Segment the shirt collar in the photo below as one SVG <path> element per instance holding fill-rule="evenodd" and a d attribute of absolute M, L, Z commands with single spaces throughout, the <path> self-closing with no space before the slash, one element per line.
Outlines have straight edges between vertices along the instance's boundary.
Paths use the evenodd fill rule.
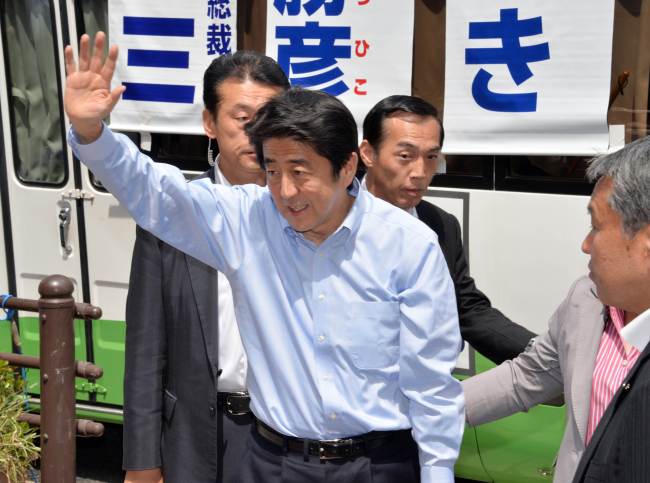
<path fill-rule="evenodd" d="M 348 213 L 344 219 L 341 225 L 327 240 L 340 237 L 339 233 L 343 231 L 348 233 L 353 232 L 359 227 L 367 201 L 364 199 L 368 192 L 361 189 L 359 181 L 355 177 L 351 186 L 347 189 L 348 193 L 355 198 L 354 202 Z M 302 234 L 295 231 L 284 217 L 280 213 L 276 206 L 276 212 L 285 233 L 290 235 L 295 238 L 304 238 Z"/>
<path fill-rule="evenodd" d="M 621 331 L 621 335 L 623 339 L 642 353 L 650 341 L 650 309 L 648 309 L 626 325 Z"/>
<path fill-rule="evenodd" d="M 366 177 L 367 179 L 367 174 L 365 174 L 362 179 L 360 184 L 360 188 L 363 190 L 368 191 Z M 417 219 L 419 219 L 415 206 L 405 211 Z"/>
<path fill-rule="evenodd" d="M 220 154 L 216 157 L 215 164 L 214 163 L 215 181 L 218 185 L 219 184 L 229 187 L 233 186 L 232 185 L 226 178 L 223 174 L 219 167 L 220 159 Z"/>
<path fill-rule="evenodd" d="M 355 198 L 355 200 L 350 209 L 347 215 L 343 221 L 340 228 L 335 233 L 339 231 L 343 228 L 347 228 L 349 231 L 353 232 L 358 229 L 362 219 L 366 204 L 365 196 L 367 192 L 362 192 L 359 181 L 354 177 L 352 184 L 348 189 L 348 193 Z"/>

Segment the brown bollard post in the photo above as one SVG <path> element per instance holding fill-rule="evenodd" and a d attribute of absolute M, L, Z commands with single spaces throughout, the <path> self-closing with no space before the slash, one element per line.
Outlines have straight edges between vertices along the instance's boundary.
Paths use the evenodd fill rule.
<path fill-rule="evenodd" d="M 42 280 L 38 289 L 41 296 L 38 303 L 40 323 L 41 391 L 41 476 L 43 483 L 74 483 L 76 479 L 76 447 L 75 394 L 74 390 L 75 374 L 73 320 L 75 304 L 72 294 L 74 287 L 69 279 L 61 275 L 51 275 Z"/>

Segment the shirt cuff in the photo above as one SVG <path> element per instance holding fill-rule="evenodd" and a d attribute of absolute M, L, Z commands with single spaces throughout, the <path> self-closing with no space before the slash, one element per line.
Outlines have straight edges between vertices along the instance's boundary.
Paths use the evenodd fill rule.
<path fill-rule="evenodd" d="M 453 470 L 445 467 L 426 465 L 421 467 L 421 483 L 454 483 L 454 475 Z"/>
<path fill-rule="evenodd" d="M 82 144 L 78 138 L 76 133 L 71 126 L 68 133 L 68 142 L 72 149 L 79 159 L 82 159 L 85 165 L 86 162 L 101 161 L 105 160 L 106 156 L 106 152 L 110 152 L 114 146 L 114 135 L 110 129 L 102 122 L 102 130 L 100 136 L 93 142 L 86 144 Z"/>

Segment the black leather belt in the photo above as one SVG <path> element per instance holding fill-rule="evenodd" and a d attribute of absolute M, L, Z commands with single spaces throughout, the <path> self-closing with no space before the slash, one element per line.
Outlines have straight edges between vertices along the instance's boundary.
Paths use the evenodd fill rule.
<path fill-rule="evenodd" d="M 323 464 L 326 460 L 351 459 L 367 455 L 373 450 L 392 444 L 404 445 L 405 438 L 410 437 L 410 430 L 386 431 L 372 432 L 348 438 L 321 441 L 304 439 L 286 436 L 278 432 L 261 421 L 257 420 L 255 425 L 257 433 L 267 441 L 287 451 L 304 455 L 306 460 L 310 456 L 317 456 Z"/>
<path fill-rule="evenodd" d="M 226 411 L 229 415 L 238 416 L 245 415 L 250 413 L 250 398 L 247 392 L 236 392 L 232 393 L 226 392 L 218 392 L 217 397 L 217 403 L 219 407 Z"/>

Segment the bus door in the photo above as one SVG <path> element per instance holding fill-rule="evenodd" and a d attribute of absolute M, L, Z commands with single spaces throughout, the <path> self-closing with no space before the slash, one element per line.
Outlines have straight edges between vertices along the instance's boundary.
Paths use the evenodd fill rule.
<path fill-rule="evenodd" d="M 103 314 L 102 319 L 90 323 L 89 351 L 95 364 L 103 368 L 104 376 L 83 388 L 91 400 L 103 405 L 121 406 L 123 401 L 124 352 L 125 326 L 125 309 L 131 257 L 135 236 L 135 224 L 126 210 L 112 195 L 107 192 L 89 170 L 75 159 L 74 164 L 79 174 L 80 219 L 87 261 L 84 271 L 88 301 L 102 308 Z M 92 38 L 98 29 L 106 30 L 107 2 L 83 2 L 66 0 L 67 37 L 64 42 L 71 44 L 78 58 L 78 42 L 81 34 L 88 33 Z M 111 414 L 118 418 L 121 413 L 116 406 L 115 411 L 108 413 L 97 407 L 105 417 L 111 418 Z"/>
<path fill-rule="evenodd" d="M 82 176 L 82 191 L 92 197 L 92 202 L 84 204 L 84 216 L 89 270 L 88 275 L 91 303 L 103 309 L 103 319 L 93 322 L 92 339 L 93 355 L 95 363 L 104 369 L 104 374 L 95 387 L 95 400 L 100 403 L 122 406 L 123 396 L 125 321 L 125 311 L 132 251 L 135 239 L 135 224 L 127 211 L 101 184 L 85 166 L 81 166 Z"/>
<path fill-rule="evenodd" d="M 82 301 L 81 280 L 81 248 L 78 233 L 76 193 L 72 160 L 66 147 L 62 100 L 62 83 L 64 68 L 62 61 L 61 19 L 57 0 L 5 0 L 0 15 L 0 55 L 3 61 L 0 65 L 0 101 L 3 166 L 3 215 L 9 213 L 12 222 L 3 224 L 3 234 L 12 239 L 15 295 L 26 298 L 39 298 L 38 285 L 45 276 L 52 274 L 63 274 L 70 278 L 75 286 L 74 295 L 78 301 Z M 20 333 L 23 353 L 38 355 L 38 319 L 34 313 L 19 313 Z M 86 359 L 86 337 L 83 321 L 75 321 L 75 354 L 78 359 Z M 37 393 L 39 389 L 37 370 L 29 370 L 29 391 Z"/>
<path fill-rule="evenodd" d="M 81 234 L 83 238 L 87 263 L 81 267 L 87 284 L 87 301 L 102 308 L 103 319 L 91 323 L 89 342 L 89 353 L 95 363 L 104 369 L 104 376 L 87 387 L 91 400 L 102 406 L 94 406 L 95 416 L 110 421 L 119 420 L 123 397 L 125 310 L 132 252 L 135 239 L 135 224 L 126 210 L 102 185 L 85 166 L 74 160 L 74 165 L 79 173 L 78 187 L 80 196 Z M 186 163 L 176 164 L 186 172 L 195 173 L 205 169 L 206 142 L 203 137 L 186 136 L 180 141 L 177 136 L 135 133 L 126 133 L 145 151 L 151 151 L 153 144 L 162 162 L 173 162 L 181 154 L 187 158 L 189 153 L 194 153 Z M 84 1 L 66 0 L 67 42 L 71 44 L 77 55 L 79 37 L 86 32 L 92 39 L 98 30 L 107 31 L 108 23 L 107 1 Z"/>

